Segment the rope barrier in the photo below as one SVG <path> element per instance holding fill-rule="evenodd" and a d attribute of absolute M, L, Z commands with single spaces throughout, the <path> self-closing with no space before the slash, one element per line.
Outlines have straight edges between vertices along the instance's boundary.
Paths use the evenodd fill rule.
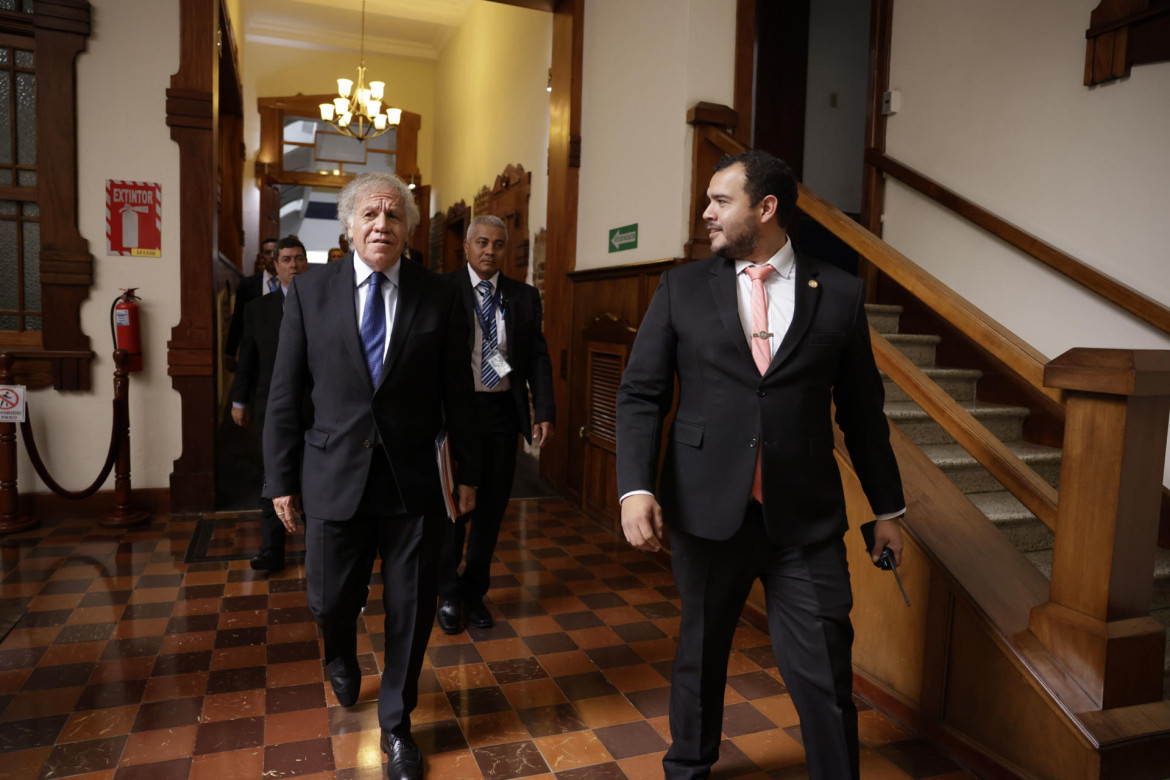
<path fill-rule="evenodd" d="M 148 521 L 149 513 L 131 508 L 128 393 L 129 387 L 127 366 L 130 356 L 125 350 L 117 349 L 113 356 L 115 364 L 112 425 L 109 446 L 105 461 L 96 480 L 83 490 L 71 491 L 64 488 L 52 477 L 37 447 L 26 400 L 26 417 L 20 425 L 26 450 L 34 469 L 42 481 L 53 493 L 70 500 L 80 500 L 95 495 L 115 468 L 114 509 L 98 520 L 105 527 L 122 528 Z M 36 524 L 36 519 L 18 518 L 18 494 L 16 489 L 15 423 L 0 423 L 0 534 L 23 530 Z M 12 384 L 14 355 L 0 352 L 0 384 Z"/>

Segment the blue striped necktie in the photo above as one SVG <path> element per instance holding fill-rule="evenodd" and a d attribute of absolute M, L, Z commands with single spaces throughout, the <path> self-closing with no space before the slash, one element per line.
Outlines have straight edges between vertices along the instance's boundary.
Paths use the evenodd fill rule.
<path fill-rule="evenodd" d="M 374 387 L 378 386 L 384 355 L 386 328 L 384 302 L 381 292 L 381 284 L 386 279 L 382 272 L 374 271 L 367 280 L 369 286 L 360 330 L 368 368 Z"/>
<path fill-rule="evenodd" d="M 481 382 L 485 388 L 493 389 L 500 383 L 500 378 L 489 362 L 488 357 L 498 349 L 496 322 L 496 306 L 491 283 L 483 279 L 477 286 L 481 296 L 481 323 L 483 334 L 481 353 Z"/>

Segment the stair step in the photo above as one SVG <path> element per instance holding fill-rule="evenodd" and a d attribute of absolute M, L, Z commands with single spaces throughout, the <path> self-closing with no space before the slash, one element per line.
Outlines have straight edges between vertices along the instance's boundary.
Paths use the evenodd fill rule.
<path fill-rule="evenodd" d="M 904 307 L 894 305 L 872 304 L 866 304 L 865 307 L 867 319 L 870 325 L 879 332 L 885 334 L 898 333 L 899 319 Z"/>
<path fill-rule="evenodd" d="M 936 335 L 891 333 L 885 336 L 888 341 L 908 358 L 918 367 L 933 367 L 935 363 L 935 354 L 937 345 L 941 342 L 941 337 Z"/>
<path fill-rule="evenodd" d="M 960 401 L 968 401 L 975 400 L 977 383 L 982 376 L 982 371 L 969 369 L 926 367 L 921 370 L 954 399 Z M 882 374 L 885 391 L 886 401 L 910 401 L 910 396 L 892 380 Z"/>
<path fill-rule="evenodd" d="M 955 444 L 955 439 L 914 402 L 887 402 L 884 407 L 888 419 L 893 422 L 918 446 L 933 444 Z M 986 427 L 992 435 L 1004 442 L 1017 442 L 1021 440 L 1023 423 L 1029 412 L 1028 408 L 978 401 L 960 402 L 962 406 Z"/>
<path fill-rule="evenodd" d="M 959 444 L 928 444 L 919 447 L 930 460 L 941 469 L 962 492 L 969 494 L 1002 491 L 1003 487 L 996 478 Z M 1061 449 L 1019 441 L 1007 443 L 1008 448 L 1024 462 L 1032 468 L 1053 487 L 1058 487 L 1062 455 Z"/>
<path fill-rule="evenodd" d="M 1026 553 L 1051 550 L 1054 538 L 1053 533 L 1018 500 L 1006 490 L 967 494 L 967 498 L 996 525 L 1005 536 L 1019 550 Z"/>
<path fill-rule="evenodd" d="M 1154 573 L 1154 584 L 1151 605 L 1151 612 L 1157 611 L 1170 610 L 1170 549 L 1157 548 L 1155 557 Z M 1024 552 L 1025 556 L 1044 574 L 1046 578 L 1051 578 L 1051 571 L 1053 554 L 1051 549 L 1042 551 Z"/>

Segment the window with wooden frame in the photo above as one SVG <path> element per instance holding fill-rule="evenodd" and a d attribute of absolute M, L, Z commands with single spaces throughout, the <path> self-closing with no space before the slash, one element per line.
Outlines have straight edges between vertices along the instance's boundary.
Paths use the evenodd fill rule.
<path fill-rule="evenodd" d="M 0 349 L 15 354 L 17 381 L 34 388 L 51 387 L 67 390 L 88 390 L 93 355 L 88 338 L 81 330 L 79 311 L 92 283 L 92 257 L 77 227 L 75 58 L 84 48 L 90 29 L 90 3 L 83 0 L 0 0 Z"/>

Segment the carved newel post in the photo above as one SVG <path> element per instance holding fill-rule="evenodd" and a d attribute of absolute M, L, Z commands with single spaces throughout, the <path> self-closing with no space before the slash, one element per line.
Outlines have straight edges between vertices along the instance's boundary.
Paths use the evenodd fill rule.
<path fill-rule="evenodd" d="M 114 352 L 113 358 L 115 363 L 114 390 L 115 420 L 119 428 L 116 432 L 118 450 L 115 467 L 114 509 L 99 518 L 98 523 L 106 528 L 125 528 L 148 522 L 151 514 L 142 510 L 135 510 L 131 505 L 131 470 L 128 399 L 129 387 L 129 375 L 127 369 L 129 353 L 124 350 L 119 349 Z"/>
<path fill-rule="evenodd" d="M 37 517 L 21 517 L 19 510 L 19 497 L 17 481 L 18 461 L 16 429 L 18 424 L 10 422 L 0 422 L 0 535 L 19 532 L 36 527 L 38 523 Z M 0 385 L 14 385 L 14 375 L 13 370 L 14 356 L 8 352 L 2 352 L 0 356 Z"/>
<path fill-rule="evenodd" d="M 1165 627 L 1149 616 L 1170 402 L 1170 351 L 1140 350 L 1073 349 L 1054 360 L 1045 367 L 1044 384 L 1067 391 L 1066 420 L 1057 521 L 1049 601 L 1033 609 L 1029 627 L 1100 708 L 1106 709 L 1162 700 Z"/>

